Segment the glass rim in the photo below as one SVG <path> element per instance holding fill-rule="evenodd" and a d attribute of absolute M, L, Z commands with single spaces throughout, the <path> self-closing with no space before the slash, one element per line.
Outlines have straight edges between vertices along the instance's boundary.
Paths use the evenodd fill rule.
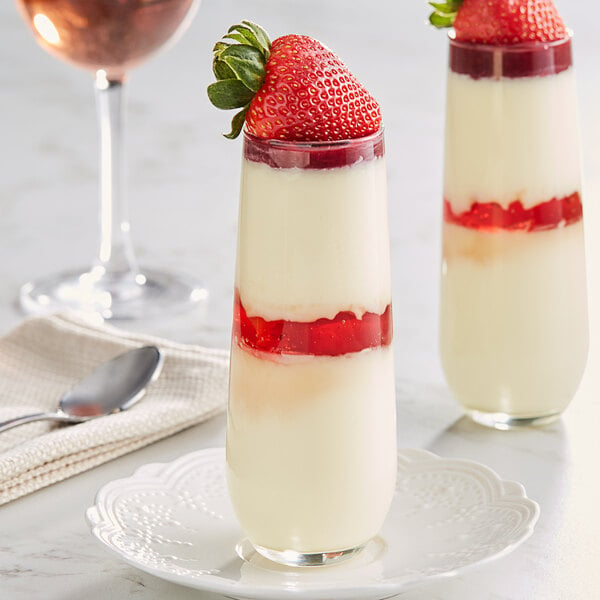
<path fill-rule="evenodd" d="M 559 48 L 570 43 L 574 36 L 573 30 L 567 28 L 565 37 L 558 40 L 545 42 L 537 40 L 512 44 L 504 44 L 498 45 L 469 42 L 455 39 L 455 30 L 451 29 L 448 33 L 448 39 L 451 46 L 482 52 L 520 53 L 528 53 L 526 52 L 549 50 Z"/>
<path fill-rule="evenodd" d="M 244 128 L 243 132 L 244 140 L 253 144 L 267 146 L 274 149 L 296 151 L 300 150 L 305 151 L 315 148 L 322 151 L 330 148 L 334 150 L 342 148 L 369 145 L 375 143 L 384 136 L 384 126 L 382 125 L 377 131 L 369 135 L 357 138 L 349 138 L 340 140 L 320 141 L 301 141 L 264 138 L 256 136 L 248 132 Z"/>

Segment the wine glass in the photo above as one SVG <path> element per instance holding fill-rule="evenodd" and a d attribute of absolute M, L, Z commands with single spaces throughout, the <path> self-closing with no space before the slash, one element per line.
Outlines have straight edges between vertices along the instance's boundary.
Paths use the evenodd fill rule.
<path fill-rule="evenodd" d="M 123 90 L 128 72 L 181 33 L 192 20 L 200 0 L 17 0 L 18 7 L 42 48 L 60 59 L 93 72 L 100 130 L 100 241 L 98 254 L 91 268 L 49 276 L 26 284 L 20 290 L 20 302 L 23 309 L 30 313 L 50 312 L 66 308 L 99 314 L 106 319 L 138 319 L 183 309 L 206 299 L 208 293 L 200 286 L 167 272 L 140 269 L 131 242 L 127 206 L 121 185 Z"/>

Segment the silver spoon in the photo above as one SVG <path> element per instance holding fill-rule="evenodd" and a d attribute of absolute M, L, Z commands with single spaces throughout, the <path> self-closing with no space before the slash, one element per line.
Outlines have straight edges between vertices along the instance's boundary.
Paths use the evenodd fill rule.
<path fill-rule="evenodd" d="M 0 423 L 0 432 L 29 422 L 48 419 L 65 423 L 78 423 L 127 409 L 134 405 L 144 394 L 147 386 L 158 377 L 163 364 L 163 358 L 158 348 L 152 345 L 127 351 L 102 364 L 93 371 L 62 396 L 57 412 L 37 413 L 19 417 Z"/>

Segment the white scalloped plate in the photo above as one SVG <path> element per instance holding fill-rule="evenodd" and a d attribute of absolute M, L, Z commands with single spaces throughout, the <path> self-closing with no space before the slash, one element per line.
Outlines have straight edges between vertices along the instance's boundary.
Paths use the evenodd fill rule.
<path fill-rule="evenodd" d="M 101 488 L 96 497 L 96 504 L 85 513 L 94 536 L 126 562 L 146 572 L 178 584 L 238 598 L 262 600 L 309 599 L 376 599 L 395 595 L 414 585 L 458 574 L 466 569 L 506 555 L 531 535 L 539 514 L 539 505 L 526 497 L 524 488 L 519 483 L 502 481 L 491 469 L 475 462 L 441 458 L 422 450 L 403 450 L 399 452 L 399 473 L 397 489 L 389 514 L 378 537 L 370 542 L 360 554 L 336 566 L 292 568 L 274 564 L 257 554 L 246 541 L 233 513 L 226 489 L 224 449 L 218 448 L 190 453 L 169 464 L 151 464 L 141 467 L 131 477 L 114 481 Z"/>

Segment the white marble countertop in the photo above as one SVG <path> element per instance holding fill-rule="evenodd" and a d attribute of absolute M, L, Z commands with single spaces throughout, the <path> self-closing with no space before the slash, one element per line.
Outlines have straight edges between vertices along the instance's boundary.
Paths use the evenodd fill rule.
<path fill-rule="evenodd" d="M 190 30 L 176 46 L 139 68 L 131 77 L 127 125 L 128 177 L 134 240 L 142 263 L 178 268 L 203 279 L 212 293 L 207 312 L 137 325 L 139 329 L 205 345 L 227 347 L 229 339 L 240 144 L 222 139 L 229 117 L 212 109 L 203 92 L 210 79 L 210 50 L 228 26 L 246 17 L 261 23 L 274 35 L 293 31 L 320 38 L 337 51 L 382 103 L 386 124 L 392 246 L 399 429 L 399 444 L 427 449 L 445 456 L 475 459 L 489 465 L 504 479 L 521 481 L 543 510 L 534 535 L 510 556 L 456 578 L 404 593 L 406 600 L 590 600 L 600 597 L 600 488 L 598 471 L 600 412 L 600 243 L 593 238 L 600 229 L 600 74 L 596 64 L 600 48 L 591 0 L 558 1 L 564 18 L 576 32 L 575 50 L 582 126 L 591 313 L 591 354 L 580 391 L 561 421 L 544 429 L 503 433 L 482 429 L 464 418 L 445 387 L 437 352 L 437 324 L 441 213 L 441 172 L 446 50 L 445 35 L 425 28 L 425 1 L 360 3 L 332 1 L 205 0 Z M 20 284 L 36 275 L 90 263 L 96 247 L 97 139 L 91 77 L 60 63 L 38 48 L 10 1 L 0 5 L 0 138 L 2 175 L 0 179 L 0 334 L 22 319 L 14 301 Z M 169 461 L 192 450 L 224 444 L 224 420 L 223 416 L 0 508 L 0 596 L 1 600 L 152 599 L 220 598 L 167 583 L 119 562 L 91 537 L 83 516 L 100 485 L 127 475 L 144 463 Z"/>

